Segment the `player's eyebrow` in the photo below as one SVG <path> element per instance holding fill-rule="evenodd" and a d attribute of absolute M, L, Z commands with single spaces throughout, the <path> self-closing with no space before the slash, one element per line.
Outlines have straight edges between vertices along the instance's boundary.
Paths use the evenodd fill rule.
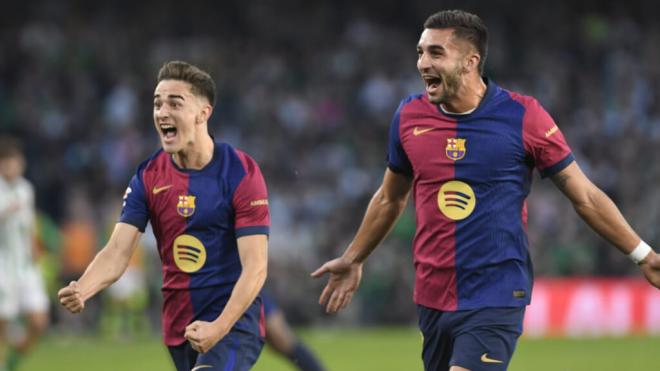
<path fill-rule="evenodd" d="M 430 44 L 432 45 L 428 45 L 426 48 L 428 52 L 433 53 L 441 52 L 445 51 L 445 47 L 439 44 Z M 417 45 L 417 50 L 423 50 L 422 45 Z"/>
<path fill-rule="evenodd" d="M 170 94 L 166 97 L 169 99 L 179 99 L 185 101 L 185 100 L 184 96 L 176 94 Z M 156 99 L 160 98 L 160 94 L 155 94 L 154 97 L 154 99 Z"/>

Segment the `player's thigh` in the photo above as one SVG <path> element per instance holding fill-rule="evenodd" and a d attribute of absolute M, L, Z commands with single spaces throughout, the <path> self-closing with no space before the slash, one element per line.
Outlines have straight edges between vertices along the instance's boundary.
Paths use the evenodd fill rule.
<path fill-rule="evenodd" d="M 193 350 L 189 342 L 186 341 L 180 345 L 176 346 L 168 346 L 169 353 L 177 371 L 190 371 L 193 367 L 197 358 L 198 354 L 195 350 Z"/>
<path fill-rule="evenodd" d="M 423 337 L 422 358 L 425 371 L 448 371 L 450 358 L 452 353 L 452 345 L 451 330 L 448 326 L 447 320 L 447 312 L 443 312 L 433 309 L 418 305 L 417 309 L 419 320 L 419 327 Z"/>
<path fill-rule="evenodd" d="M 20 302 L 20 292 L 17 286 L 17 281 L 12 277 L 0 272 L 0 320 L 7 321 L 14 319 L 19 314 Z"/>
<path fill-rule="evenodd" d="M 197 369 L 207 371 L 246 371 L 250 370 L 257 360 L 260 354 L 264 344 L 264 340 L 260 337 L 248 332 L 233 330 L 206 353 L 198 355 L 197 361 L 193 370 Z"/>
<path fill-rule="evenodd" d="M 275 301 L 267 292 L 265 289 L 260 294 L 262 301 L 265 318 L 266 332 L 266 342 L 271 348 L 280 353 L 286 354 L 292 351 L 296 342 L 296 338 L 287 323 L 284 314 Z"/>
<path fill-rule="evenodd" d="M 267 344 L 280 353 L 288 354 L 292 351 L 296 343 L 296 339 L 287 323 L 283 313 L 279 310 L 276 310 L 269 313 L 266 317 L 266 338 Z"/>
<path fill-rule="evenodd" d="M 519 308 L 488 308 L 477 311 L 464 319 L 464 323 L 454 337 L 453 350 L 450 365 L 463 367 L 471 371 L 502 371 L 506 370 L 511 359 L 518 339 L 522 332 L 522 323 L 524 315 L 524 307 Z"/>

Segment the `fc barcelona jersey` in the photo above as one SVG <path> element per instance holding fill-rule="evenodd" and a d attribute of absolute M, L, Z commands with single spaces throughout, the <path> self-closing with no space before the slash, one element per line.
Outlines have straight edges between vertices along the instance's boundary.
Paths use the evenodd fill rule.
<path fill-rule="evenodd" d="M 413 244 L 416 279 L 413 299 L 418 304 L 444 311 L 464 310 L 491 307 L 523 306 L 529 304 L 533 279 L 532 266 L 528 250 L 526 198 L 530 190 L 534 167 L 545 177 L 557 173 L 574 161 L 573 156 L 561 132 L 552 119 L 535 99 L 502 89 L 491 81 L 487 81 L 487 90 L 479 106 L 470 114 L 452 114 L 444 112 L 424 95 L 413 95 L 402 101 L 393 118 L 388 148 L 388 166 L 392 171 L 412 177 L 417 226 Z"/>
<path fill-rule="evenodd" d="M 185 341 L 183 336 L 187 325 L 196 320 L 213 321 L 221 313 L 242 270 L 237 247 L 237 237 L 256 234 L 268 234 L 270 225 L 266 186 L 258 164 L 249 156 L 225 143 L 216 142 L 212 159 L 202 170 L 179 169 L 168 153 L 160 150 L 138 166 L 137 172 L 131 180 L 125 196 L 120 221 L 136 226 L 142 232 L 150 220 L 155 235 L 162 264 L 163 292 L 164 300 L 162 321 L 166 345 L 177 345 Z M 248 331 L 263 335 L 261 305 L 253 305 L 236 325 Z"/>

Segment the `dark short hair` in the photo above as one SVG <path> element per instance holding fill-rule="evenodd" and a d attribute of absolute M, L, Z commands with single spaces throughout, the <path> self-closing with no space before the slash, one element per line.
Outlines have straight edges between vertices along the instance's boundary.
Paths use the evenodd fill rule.
<path fill-rule="evenodd" d="M 486 26 L 479 16 L 471 13 L 460 10 L 446 10 L 435 13 L 428 17 L 424 24 L 424 28 L 429 29 L 443 29 L 450 28 L 454 29 L 454 36 L 469 41 L 475 47 L 481 58 L 478 66 L 480 74 L 483 74 L 484 66 L 487 57 L 488 49 L 488 31 Z"/>
<path fill-rule="evenodd" d="M 186 82 L 191 85 L 191 92 L 196 95 L 206 97 L 211 105 L 211 106 L 215 106 L 216 89 L 215 83 L 209 73 L 189 63 L 182 61 L 168 61 L 160 69 L 158 73 L 157 81 L 160 82 L 164 80 L 177 80 Z"/>
<path fill-rule="evenodd" d="M 6 136 L 0 136 L 0 159 L 7 159 L 9 158 L 23 156 L 23 150 L 21 142 L 17 139 L 12 137 Z"/>

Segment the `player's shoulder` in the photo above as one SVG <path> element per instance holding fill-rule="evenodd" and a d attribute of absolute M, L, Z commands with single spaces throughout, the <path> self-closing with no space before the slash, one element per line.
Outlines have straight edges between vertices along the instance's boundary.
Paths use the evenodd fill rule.
<path fill-rule="evenodd" d="M 505 89 L 502 88 L 501 90 L 503 94 L 505 94 L 512 100 L 523 106 L 526 110 L 531 109 L 535 110 L 543 107 L 535 97 L 518 92 Z"/>
<path fill-rule="evenodd" d="M 35 193 L 33 184 L 27 179 L 25 177 L 21 176 L 15 180 L 15 184 L 14 188 L 16 189 L 19 194 L 26 195 L 23 197 L 30 197 L 30 198 L 34 197 L 34 193 Z"/>
<path fill-rule="evenodd" d="M 419 94 L 411 94 L 402 99 L 396 111 L 395 116 L 397 116 L 399 120 L 406 121 L 415 117 L 426 116 L 430 113 L 431 114 L 437 113 L 437 107 L 429 101 L 426 95 L 417 93 Z"/>
<path fill-rule="evenodd" d="M 33 190 L 33 186 L 31 182 L 26 178 L 22 176 L 21 176 L 17 178 L 16 181 L 17 186 L 23 189 Z"/>
<path fill-rule="evenodd" d="M 405 108 L 425 108 L 432 104 L 427 100 L 425 95 L 420 93 L 415 93 L 417 94 L 412 94 L 408 95 L 400 101 L 399 108 L 398 106 L 398 111 L 402 111 Z"/>
<path fill-rule="evenodd" d="M 402 105 L 413 103 L 423 103 L 425 100 L 425 95 L 421 93 L 413 93 L 415 94 L 410 94 L 404 98 L 401 102 Z"/>
<path fill-rule="evenodd" d="M 168 164 L 169 158 L 168 153 L 164 152 L 162 147 L 155 151 L 137 166 L 137 172 L 140 176 L 145 170 L 149 170 L 156 171 L 160 168 L 162 168 Z"/>
<path fill-rule="evenodd" d="M 532 127 L 544 131 L 548 130 L 548 127 L 556 125 L 553 119 L 549 113 L 535 97 L 514 92 L 507 92 L 513 100 L 522 106 L 523 118 L 523 123 L 526 130 L 530 130 Z"/>
<path fill-rule="evenodd" d="M 242 150 L 235 147 L 228 143 L 216 141 L 215 146 L 216 155 L 222 158 L 226 158 L 229 163 L 235 166 L 238 165 L 246 172 L 251 172 L 251 169 L 258 167 L 257 162 L 249 154 Z"/>
<path fill-rule="evenodd" d="M 229 188 L 232 192 L 238 189 L 239 185 L 247 179 L 261 179 L 261 172 L 257 163 L 252 157 L 242 150 L 234 147 L 227 143 L 215 141 L 215 152 L 214 156 L 221 161 L 216 161 L 216 166 L 220 167 L 218 173 L 222 180 L 228 184 Z"/>
<path fill-rule="evenodd" d="M 14 189 L 20 192 L 33 192 L 34 190 L 33 186 L 31 182 L 22 176 L 15 179 L 11 184 L 1 177 L 0 178 L 0 193 L 7 193 Z"/>

